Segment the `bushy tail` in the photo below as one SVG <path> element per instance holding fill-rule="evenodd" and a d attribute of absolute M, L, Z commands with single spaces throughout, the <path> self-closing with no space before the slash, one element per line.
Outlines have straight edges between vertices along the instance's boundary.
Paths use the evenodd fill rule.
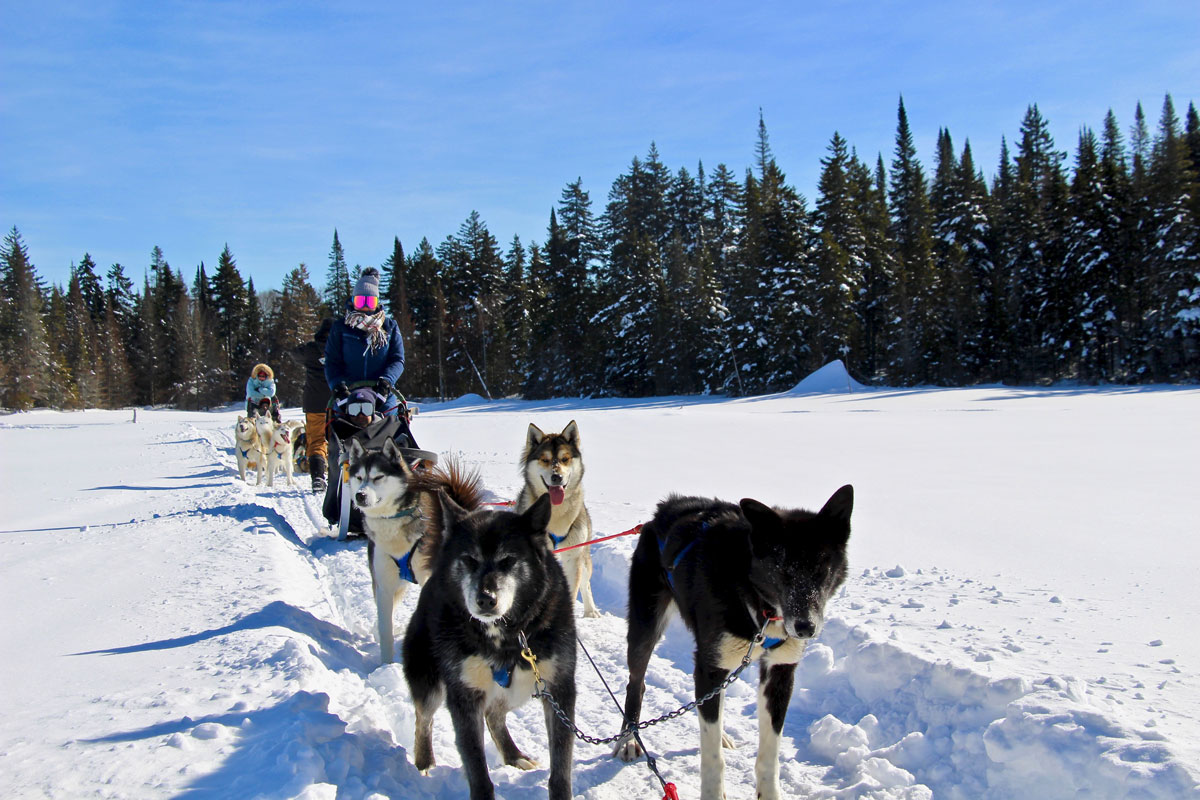
<path fill-rule="evenodd" d="M 436 466 L 430 471 L 418 473 L 410 483 L 409 488 L 422 493 L 422 503 L 425 520 L 425 537 L 428 545 L 435 549 L 440 549 L 443 527 L 442 508 L 437 496 L 439 491 L 443 491 L 463 509 L 473 511 L 481 506 L 483 498 L 483 484 L 478 468 L 468 470 L 453 458 L 446 458 L 444 464 Z"/>

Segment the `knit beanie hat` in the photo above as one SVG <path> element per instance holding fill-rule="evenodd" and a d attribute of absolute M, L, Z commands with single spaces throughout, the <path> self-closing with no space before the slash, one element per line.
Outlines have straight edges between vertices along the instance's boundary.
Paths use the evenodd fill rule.
<path fill-rule="evenodd" d="M 368 296 L 379 297 L 379 274 L 377 270 L 371 266 L 363 270 L 355 286 L 354 291 L 352 296 Z"/>

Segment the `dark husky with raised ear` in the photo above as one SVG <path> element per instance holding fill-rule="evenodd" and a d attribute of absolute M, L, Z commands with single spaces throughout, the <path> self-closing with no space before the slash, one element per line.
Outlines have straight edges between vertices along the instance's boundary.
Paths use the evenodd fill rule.
<path fill-rule="evenodd" d="M 485 723 L 505 763 L 525 770 L 538 766 L 513 743 L 506 722 L 507 713 L 530 699 L 535 685 L 530 664 L 521 658 L 520 634 L 524 633 L 546 686 L 570 720 L 574 720 L 576 650 L 573 605 L 560 564 L 551 551 L 547 528 L 551 512 L 550 497 L 542 496 L 523 514 L 504 511 L 465 511 L 441 493 L 445 538 L 433 573 L 424 586 L 403 641 L 403 669 L 414 701 L 416 720 L 414 764 L 423 773 L 433 766 L 432 729 L 434 711 L 445 701 L 451 717 L 472 800 L 495 797 L 484 754 L 483 729 Z M 571 798 L 573 733 L 562 725 L 547 701 L 543 700 L 550 752 L 549 798 L 564 800 Z"/>
<path fill-rule="evenodd" d="M 820 512 L 771 508 L 753 499 L 743 499 L 738 505 L 713 499 L 672 496 L 660 503 L 652 520 L 643 527 L 631 564 L 627 639 L 630 676 L 626 701 L 625 729 L 639 721 L 648 662 L 674 606 L 695 637 L 695 691 L 697 699 L 716 689 L 741 662 L 766 621 L 765 640 L 751 651 L 752 659 L 761 660 L 758 701 L 759 741 L 755 773 L 759 799 L 779 799 L 779 740 L 792 691 L 795 668 L 808 640 L 820 632 L 826 604 L 846 578 L 853 490 L 848 484 L 834 493 Z M 701 800 L 724 798 L 723 772 L 722 692 L 700 706 Z M 628 762 L 643 752 L 630 735 L 617 744 L 614 754 Z"/>

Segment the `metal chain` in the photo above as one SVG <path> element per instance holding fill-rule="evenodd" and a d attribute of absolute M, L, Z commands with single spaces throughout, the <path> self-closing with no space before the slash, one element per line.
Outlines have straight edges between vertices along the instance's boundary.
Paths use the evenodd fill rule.
<path fill-rule="evenodd" d="M 519 635 L 524 651 L 522 655 L 533 667 L 536 689 L 532 696 L 548 702 L 563 725 L 571 729 L 578 739 L 594 745 L 604 745 L 614 743 L 627 737 L 637 730 L 641 730 L 681 716 L 714 698 L 737 679 L 742 671 L 751 663 L 751 655 L 755 646 L 761 644 L 765 639 L 765 630 L 771 619 L 766 619 L 752 641 L 739 666 L 732 671 L 723 682 L 702 697 L 688 703 L 680 708 L 656 718 L 639 722 L 625 728 L 616 735 L 602 738 L 592 737 L 578 728 L 545 687 L 536 666 L 536 658 L 529 650 L 522 631 Z"/>

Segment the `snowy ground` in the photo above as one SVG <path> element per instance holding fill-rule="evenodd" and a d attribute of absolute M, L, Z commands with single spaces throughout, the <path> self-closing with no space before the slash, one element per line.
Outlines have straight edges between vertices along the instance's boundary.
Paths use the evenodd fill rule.
<path fill-rule="evenodd" d="M 856 486 L 851 577 L 802 663 L 785 731 L 781 781 L 791 798 L 1179 798 L 1200 796 L 1200 715 L 1197 487 L 1200 483 L 1200 388 L 845 391 L 835 380 L 764 398 L 425 404 L 414 427 L 422 445 L 478 465 L 496 499 L 516 495 L 518 453 L 529 421 L 551 431 L 576 418 L 585 448 L 589 505 L 599 536 L 644 522 L 661 496 L 673 490 L 816 508 L 843 482 Z M 379 665 L 363 543 L 332 543 L 315 521 L 316 505 L 299 489 L 246 486 L 236 478 L 231 409 L 221 412 L 131 411 L 21 414 L 0 418 L 0 644 L 0 793 L 7 797 L 467 798 L 446 712 L 435 723 L 437 768 L 424 778 L 410 764 L 413 716 L 401 670 Z M 623 688 L 625 574 L 633 540 L 596 545 L 594 589 L 604 617 L 578 621 L 581 638 L 619 694 Z M 575 795 L 590 800 L 657 798 L 663 793 L 643 763 L 619 764 L 602 748 L 576 745 Z M 677 623 L 660 644 L 648 675 L 646 717 L 663 713 L 691 699 L 691 639 Z M 684 800 L 698 798 L 698 738 L 695 714 L 650 729 L 645 739 Z M 739 748 L 726 754 L 729 800 L 753 797 L 755 675 L 727 698 L 726 725 Z M 581 658 L 578 724 L 595 736 L 615 733 L 620 721 L 596 674 Z M 544 797 L 545 768 L 526 773 L 498 764 L 488 743 L 498 795 L 509 800 Z M 546 764 L 543 714 L 530 703 L 510 721 L 517 742 Z M 412 591 L 397 615 L 402 626 L 417 596 Z"/>

